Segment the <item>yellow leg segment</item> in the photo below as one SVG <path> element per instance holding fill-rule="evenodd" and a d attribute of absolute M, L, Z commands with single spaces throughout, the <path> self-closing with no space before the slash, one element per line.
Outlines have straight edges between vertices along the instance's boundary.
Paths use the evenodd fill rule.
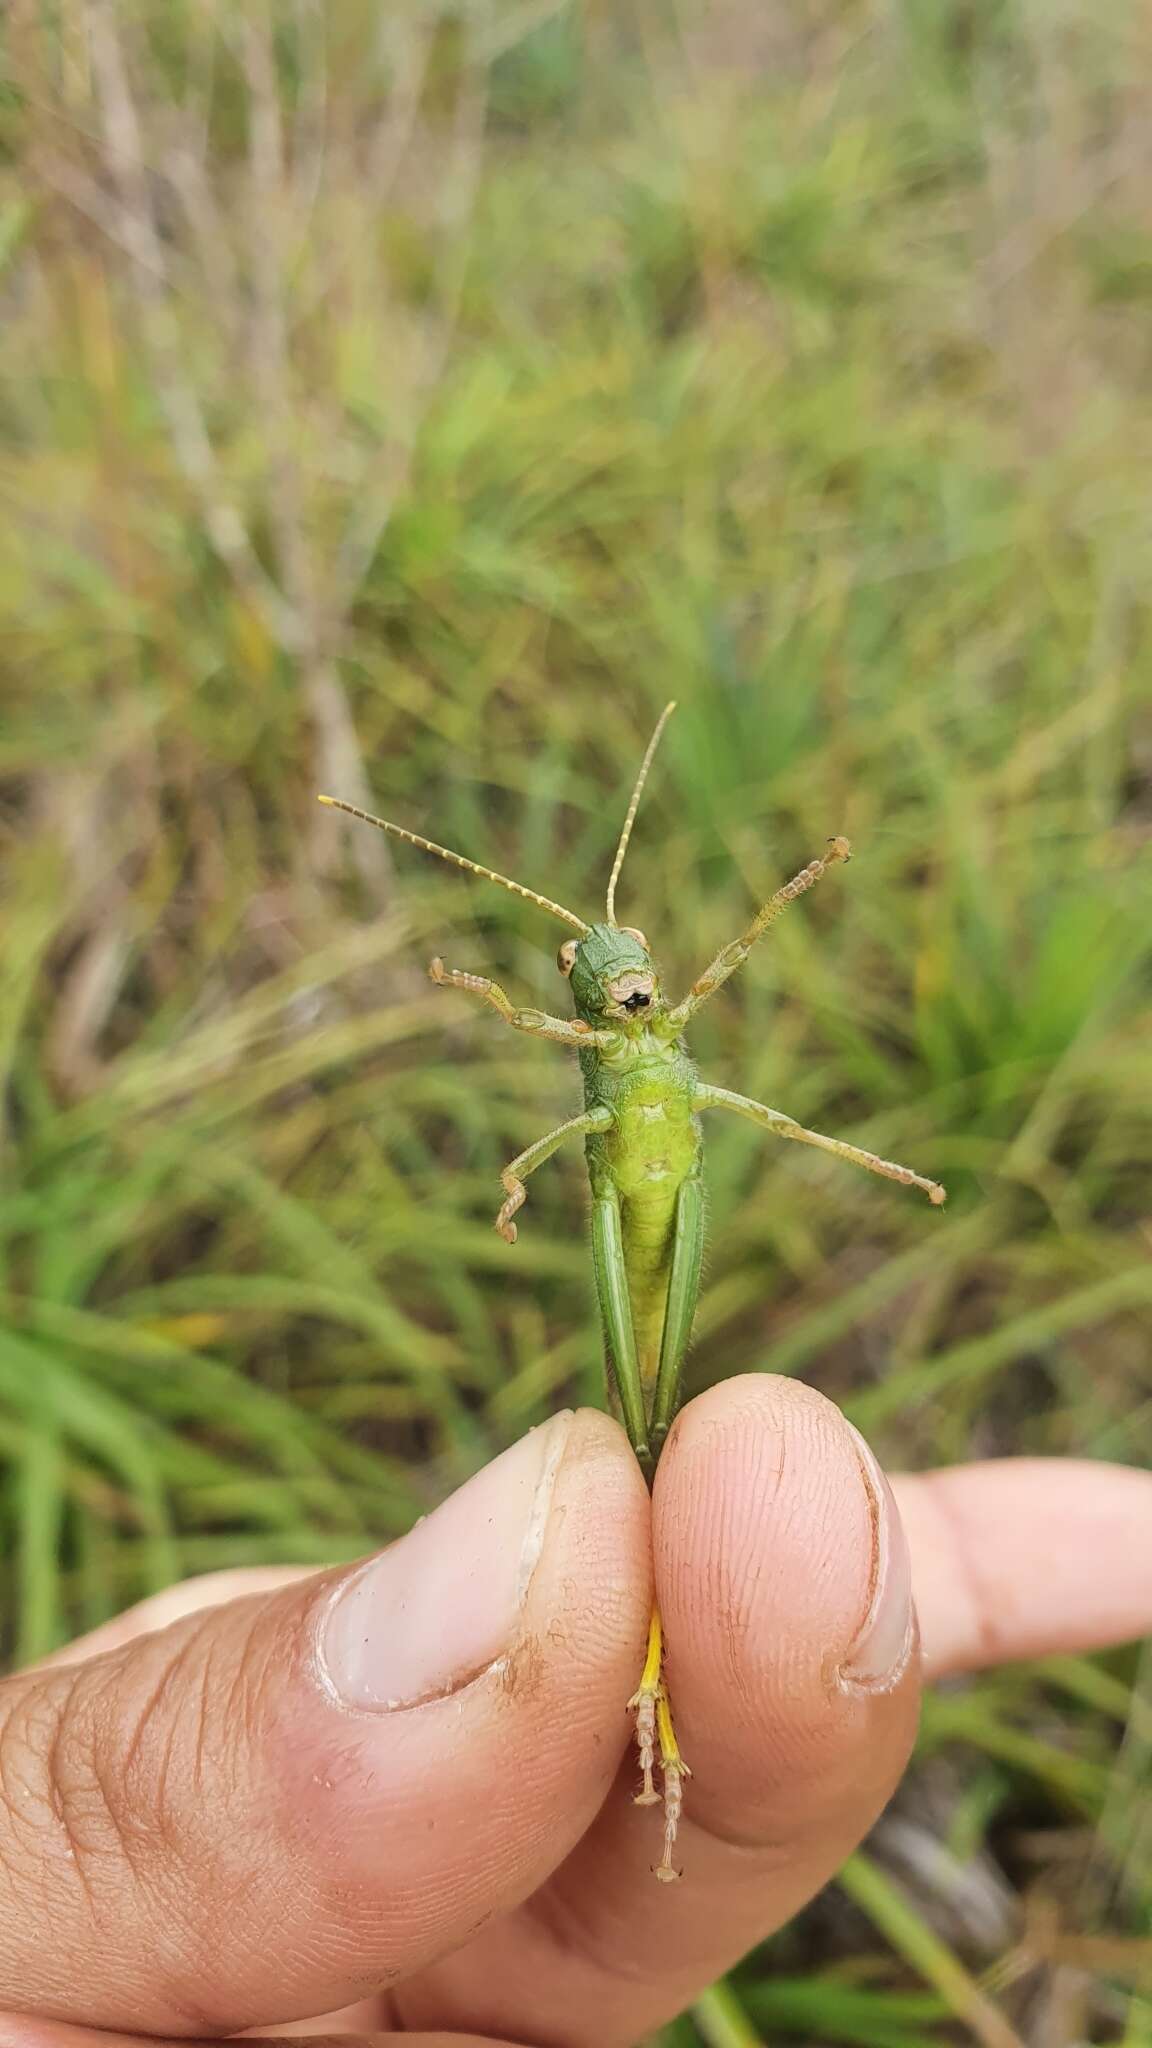
<path fill-rule="evenodd" d="M 646 1657 L 640 1683 L 628 1706 L 636 1712 L 636 1736 L 643 1782 L 635 1803 L 643 1805 L 662 1803 L 664 1810 L 664 1842 L 662 1858 L 654 1873 L 658 1879 L 669 1883 L 680 1875 L 671 1862 L 683 1803 L 682 1781 L 691 1774 L 678 1747 L 663 1669 L 663 1630 L 658 1608 L 652 1609 Z M 663 1793 L 657 1791 L 654 1779 L 658 1754 Z"/>

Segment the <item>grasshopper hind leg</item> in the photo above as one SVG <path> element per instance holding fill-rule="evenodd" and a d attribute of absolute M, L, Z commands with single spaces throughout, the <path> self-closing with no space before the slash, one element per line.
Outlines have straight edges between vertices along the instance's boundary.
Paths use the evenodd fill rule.
<path fill-rule="evenodd" d="M 660 1795 L 655 1786 L 654 1779 L 658 1741 L 657 1708 L 663 1692 L 662 1667 L 662 1627 L 658 1609 L 654 1608 L 650 1619 L 647 1655 L 639 1686 L 628 1702 L 629 1710 L 636 1712 L 636 1739 L 642 1775 L 642 1788 L 634 1800 L 637 1805 L 651 1805 L 660 1803 Z"/>
<path fill-rule="evenodd" d="M 594 1196 L 592 1215 L 593 1259 L 611 1376 L 630 1442 L 650 1486 L 658 1453 L 655 1447 L 672 1419 L 678 1388 L 678 1367 L 686 1345 L 699 1270 L 703 1213 L 699 1182 L 695 1178 L 680 1188 L 656 1400 L 656 1420 L 662 1423 L 661 1437 L 655 1441 L 650 1428 L 634 1328 L 624 1252 L 620 1198 L 612 1184 L 603 1185 Z M 682 1808 L 684 1779 L 690 1774 L 677 1742 L 664 1670 L 664 1635 L 659 1609 L 654 1607 L 650 1622 L 647 1652 L 639 1685 L 628 1706 L 635 1712 L 641 1777 L 640 1804 L 664 1804 L 664 1844 L 656 1876 L 667 1883 L 679 1876 L 672 1859 Z"/>
<path fill-rule="evenodd" d="M 664 1805 L 664 1831 L 663 1854 L 654 1874 L 663 1882 L 675 1881 L 680 1875 L 672 1861 L 682 1808 L 684 1779 L 692 1775 L 679 1750 L 663 1668 L 663 1631 L 659 1608 L 654 1606 L 650 1622 L 647 1653 L 640 1683 L 628 1706 L 636 1713 L 636 1737 L 643 1783 L 635 1803 L 639 1805 Z M 662 1781 L 662 1791 L 657 1790 L 654 1777 L 658 1766 Z"/>
<path fill-rule="evenodd" d="M 679 1404 L 683 1361 L 688 1347 L 699 1284 L 704 1232 L 704 1195 L 698 1173 L 683 1181 L 678 1195 L 658 1370 L 651 1406 L 649 1479 Z M 678 1744 L 664 1665 L 664 1632 L 659 1607 L 654 1606 L 650 1622 L 647 1652 L 640 1684 L 630 1703 L 636 1714 L 636 1734 L 642 1778 L 637 1804 L 664 1804 L 664 1851 L 654 1874 L 665 1883 L 679 1876 L 672 1859 L 682 1810 L 684 1781 L 690 1774 Z M 658 1793 L 654 1777 L 658 1767 L 663 1791 Z"/>

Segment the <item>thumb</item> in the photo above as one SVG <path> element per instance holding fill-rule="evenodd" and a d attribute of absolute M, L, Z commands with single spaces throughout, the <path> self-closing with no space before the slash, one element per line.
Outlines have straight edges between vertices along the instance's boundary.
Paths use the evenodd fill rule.
<path fill-rule="evenodd" d="M 649 1592 L 647 1496 L 621 1431 L 601 1415 L 563 1414 L 514 1446 L 405 1537 L 365 1565 L 211 1609 L 105 1654 L 20 1675 L 0 1685 L 0 2007 L 107 2028 L 218 2035 L 327 2012 L 402 1977 L 529 1893 L 580 1838 L 610 1785 L 629 1729 L 622 1710 L 642 1645 Z"/>

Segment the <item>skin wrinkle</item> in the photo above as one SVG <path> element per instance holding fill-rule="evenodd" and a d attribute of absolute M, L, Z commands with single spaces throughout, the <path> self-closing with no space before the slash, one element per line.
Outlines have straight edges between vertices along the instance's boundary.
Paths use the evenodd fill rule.
<path fill-rule="evenodd" d="M 83 1666 L 62 1699 L 47 1762 L 52 1805 L 66 1838 L 78 1873 L 86 1879 L 89 1865 L 118 1859 L 133 1880 L 137 1874 L 127 1833 L 110 1806 L 106 1777 L 99 1758 L 99 1738 L 92 1723 L 100 1702 L 102 1671 L 93 1671 L 91 1683 Z"/>
<path fill-rule="evenodd" d="M 79 1856 L 69 1829 L 67 1810 L 59 1795 L 55 1756 L 63 1720 L 63 1700 L 69 1688 L 51 1680 L 37 1684 L 28 1696 L 15 1695 L 16 1705 L 5 1717 L 0 1728 L 0 1749 L 7 1758 L 15 1751 L 25 1765 L 25 1782 L 28 1795 L 25 1821 L 37 1832 L 45 1815 L 50 1819 L 53 1841 L 53 1858 L 46 1857 L 43 1842 L 30 1843 L 32 1858 L 29 1868 L 22 1871 L 14 1858 L 6 1870 L 14 1896 L 13 1921 L 21 1904 L 25 1904 L 30 1890 L 43 1901 L 47 1914 L 54 1914 L 61 1900 L 78 1884 L 87 1918 L 93 1926 L 99 1927 L 99 1903 L 90 1882 L 87 1861 Z M 0 1965 L 3 1957 L 3 1934 L 0 1930 Z"/>
<path fill-rule="evenodd" d="M 65 1789 L 66 1777 L 61 1765 L 72 1700 L 77 1687 L 52 1688 L 58 1698 L 51 1738 L 45 1762 L 47 1805 L 59 1829 L 63 1844 L 69 1881 L 79 1884 L 89 1925 L 82 1930 L 85 1934 L 92 1930 L 102 1936 L 105 1931 L 101 1872 L 91 1870 L 88 1846 L 78 1836 L 75 1811 Z M 70 1884 L 64 1884 L 62 1904 L 66 1912 L 71 1907 Z"/>
<path fill-rule="evenodd" d="M 713 1820 L 701 1822 L 686 1814 L 682 1824 L 685 1861 L 691 1855 L 694 1844 L 706 1844 L 757 1863 L 758 1876 L 762 1879 L 766 1872 L 783 1868 L 795 1861 L 795 1839 L 791 1830 L 781 1831 L 774 1835 L 766 1831 L 763 1822 L 758 1822 L 755 1831 L 743 1831 L 736 1825 Z"/>
<path fill-rule="evenodd" d="M 120 1737 L 117 1722 L 122 1710 L 119 1687 L 114 1678 L 110 1688 L 94 1704 L 97 1710 L 93 1742 L 120 1751 L 115 1763 L 127 1791 L 126 1807 L 132 1808 L 134 1791 L 151 1787 L 151 1760 L 145 1752 L 160 1711 L 171 1708 L 165 1732 L 156 1796 L 158 1815 L 162 1808 L 164 1779 L 172 1764 L 173 1746 L 178 1738 L 190 1687 L 196 1679 L 195 1660 L 200 1641 L 213 1635 L 207 1616 L 182 1639 L 173 1655 L 165 1655 L 156 1644 L 152 1655 L 161 1659 L 148 1691 L 133 1709 L 133 1722 L 125 1741 Z M 149 1830 L 145 1826 L 141 1837 L 146 1840 Z"/>
<path fill-rule="evenodd" d="M 130 1799 L 122 1797 L 124 1782 L 120 1773 L 103 1753 L 104 1745 L 99 1734 L 89 1732 L 90 1754 L 87 1761 L 89 1782 L 97 1788 L 99 1795 L 99 1814 L 108 1824 L 112 1842 L 112 1860 L 121 1859 L 134 1890 L 141 1891 L 142 1882 L 138 1859 L 147 1848 L 152 1831 L 147 1822 L 134 1812 Z M 85 1853 L 92 1856 L 95 1846 L 89 1844 Z"/>
<path fill-rule="evenodd" d="M 218 1659 L 218 1650 L 215 1636 L 210 1636 L 200 1668 L 198 1688 L 199 1710 L 195 1717 L 189 1780 L 190 1791 L 197 1801 L 211 1785 L 211 1771 L 206 1769 L 207 1738 L 216 1718 L 213 1710 Z M 233 1769 L 229 1774 L 229 1791 L 236 1790 L 236 1773 Z"/>
<path fill-rule="evenodd" d="M 195 1660 L 186 1656 L 183 1662 L 194 1666 L 178 1711 L 173 1713 L 166 1731 L 162 1731 L 161 1747 L 153 1762 L 156 1836 L 161 1849 L 175 1852 L 174 1861 L 178 1869 L 182 1863 L 186 1832 L 181 1808 L 188 1805 L 189 1776 L 187 1766 L 188 1739 L 191 1732 L 193 1751 L 197 1745 L 198 1733 L 210 1708 L 211 1694 L 208 1689 L 211 1661 L 210 1653 Z M 125 1770 L 126 1802 L 130 1804 L 132 1795 L 129 1774 Z"/>
<path fill-rule="evenodd" d="M 22 1721 L 30 1721 L 34 1728 L 38 1719 L 35 1709 L 38 1704 L 43 1710 L 41 1717 L 47 1728 L 47 1741 L 42 1764 L 37 1750 L 29 1743 L 26 1751 L 31 1761 L 39 1766 L 43 1780 L 40 1795 L 42 1806 L 50 1813 L 62 1832 L 70 1855 L 75 1855 L 75 1847 L 68 1835 L 60 1789 L 57 1751 L 61 1740 L 66 1708 L 75 1689 L 69 1682 L 62 1685 L 49 1683 L 36 1688 L 29 1700 L 30 1711 L 16 1718 L 14 1729 L 12 1722 L 5 1725 L 3 1739 L 20 1741 Z"/>
<path fill-rule="evenodd" d="M 228 1690 L 225 1723 L 231 1734 L 240 1730 L 243 1750 L 258 1750 L 269 1726 L 269 1700 L 276 1696 L 277 1682 L 286 1665 L 292 1673 L 298 1668 L 301 1643 L 300 1617 L 298 1609 L 288 1618 L 290 1631 L 287 1641 L 258 1626 L 248 1634 L 234 1668 Z"/>
<path fill-rule="evenodd" d="M 529 1922 L 535 1922 L 557 1950 L 630 1989 L 645 1980 L 647 1973 L 642 1961 L 636 1954 L 613 1939 L 612 1931 L 601 1922 L 598 1930 L 583 1911 L 584 1898 L 571 1887 L 549 1884 L 533 1894 L 522 1910 Z"/>
<path fill-rule="evenodd" d="M 0 1800 L 11 1818 L 16 1835 L 29 1837 L 22 1847 L 40 1867 L 38 1874 L 44 1876 L 44 1843 L 40 1837 L 40 1815 L 47 1811 L 55 1824 L 60 1821 L 39 1761 L 40 1744 L 37 1739 L 38 1707 L 42 1710 L 47 1745 L 50 1749 L 58 1719 L 57 1710 L 50 1704 L 57 1689 L 42 1683 L 21 1699 L 13 1687 L 0 1685 L 0 1696 L 6 1694 L 5 1709 L 0 1716 Z M 12 1866 L 13 1859 L 0 1859 L 0 1872 L 16 1893 L 25 1880 Z"/>

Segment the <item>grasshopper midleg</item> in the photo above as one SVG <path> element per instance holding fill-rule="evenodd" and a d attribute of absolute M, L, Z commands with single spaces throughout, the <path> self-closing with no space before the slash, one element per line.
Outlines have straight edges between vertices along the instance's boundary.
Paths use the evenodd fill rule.
<path fill-rule="evenodd" d="M 895 1162 L 886 1160 L 867 1150 L 806 1128 L 784 1113 L 729 1090 L 703 1083 L 695 1091 L 694 1102 L 697 1109 L 725 1108 L 755 1123 L 773 1135 L 820 1149 L 879 1176 L 922 1190 L 933 1204 L 939 1206 L 946 1200 L 946 1192 L 942 1186 Z"/>
<path fill-rule="evenodd" d="M 513 1218 L 526 1199 L 525 1179 L 557 1150 L 566 1138 L 606 1130 L 611 1122 L 611 1112 L 604 1108 L 596 1108 L 569 1119 L 524 1150 L 503 1169 L 501 1178 L 507 1196 L 494 1221 L 496 1230 L 510 1244 L 516 1243 L 517 1231 Z"/>

